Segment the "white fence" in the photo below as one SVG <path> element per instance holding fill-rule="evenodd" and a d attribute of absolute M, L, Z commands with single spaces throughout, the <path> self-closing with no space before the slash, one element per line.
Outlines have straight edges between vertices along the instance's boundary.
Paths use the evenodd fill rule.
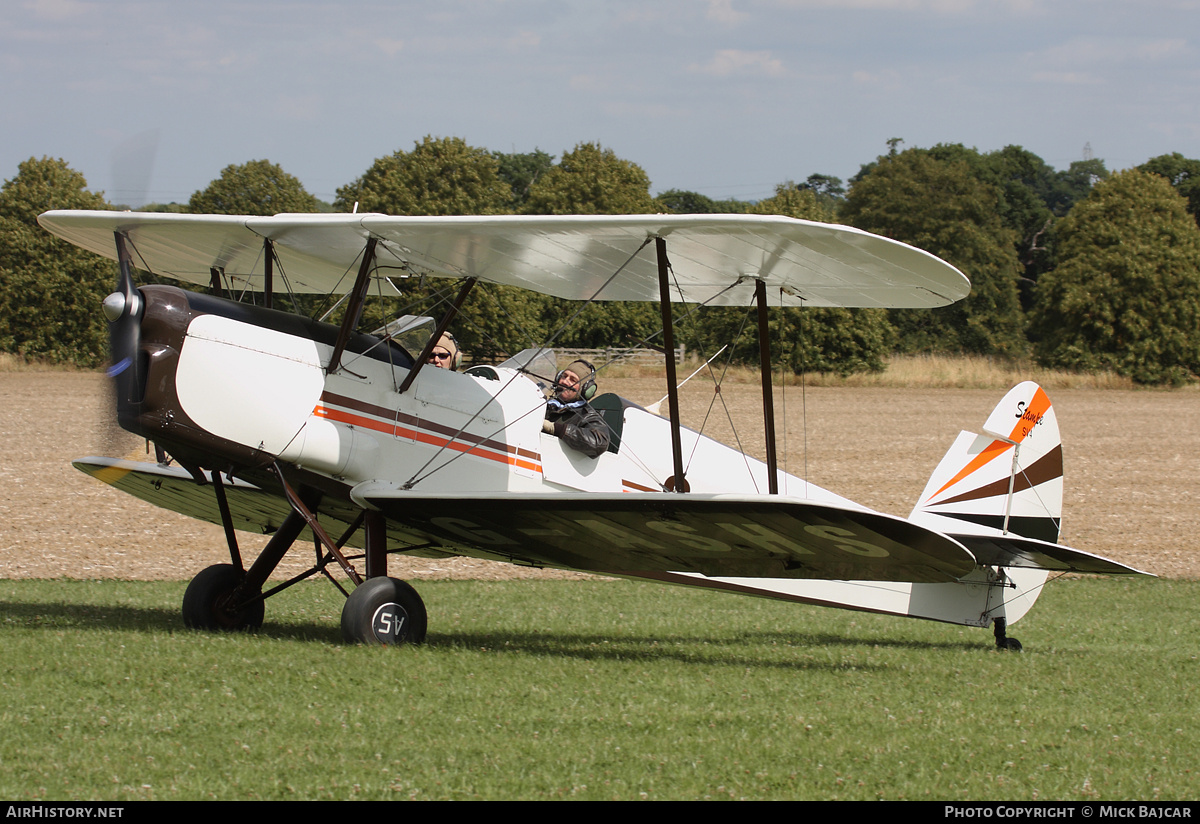
<path fill-rule="evenodd" d="M 619 362 L 642 365 L 660 365 L 664 363 L 665 354 L 657 350 L 642 348 L 627 349 L 613 348 L 602 348 L 598 349 L 554 349 L 560 367 L 574 360 L 582 359 L 598 367 L 615 362 Z M 675 350 L 675 359 L 677 364 L 683 363 L 686 352 L 685 347 L 681 346 Z"/>

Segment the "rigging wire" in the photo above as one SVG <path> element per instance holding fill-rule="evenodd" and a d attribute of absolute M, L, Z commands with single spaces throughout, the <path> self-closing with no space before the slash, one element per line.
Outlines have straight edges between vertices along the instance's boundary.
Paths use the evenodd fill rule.
<path fill-rule="evenodd" d="M 724 395 L 721 389 L 725 378 L 732 363 L 734 351 L 745 330 L 750 317 L 750 311 L 748 308 L 743 317 L 741 326 L 734 337 L 729 356 L 725 358 L 720 377 L 708 372 L 714 383 L 714 392 L 702 421 L 699 432 L 703 434 L 718 398 L 731 429 L 731 433 L 737 445 L 737 450 L 741 455 L 749 477 L 754 486 L 756 493 L 760 491 L 750 463 L 749 457 L 741 442 L 739 433 L 731 411 L 726 403 Z M 689 458 L 689 465 L 695 454 L 695 446 Z"/>
<path fill-rule="evenodd" d="M 418 477 L 432 462 L 446 450 L 449 446 L 484 410 L 492 399 L 488 400 L 437 449 L 425 464 L 418 468 L 406 483 L 404 488 L 409 488 L 452 463 L 474 449 L 457 453 L 445 462 L 424 475 Z M 585 302 L 550 336 L 539 352 L 549 348 L 550 344 L 565 332 L 570 325 L 588 305 L 595 301 L 602 292 L 634 259 L 650 242 L 651 238 L 647 237 L 641 244 Z M 515 420 L 522 420 L 533 412 L 541 408 L 540 404 Z M 506 389 L 521 373 L 518 370 L 505 385 Z M 498 434 L 512 425 L 515 421 L 504 425 L 492 435 Z"/>
<path fill-rule="evenodd" d="M 800 339 L 801 351 L 800 361 L 801 365 L 802 440 L 803 456 L 802 468 L 804 488 L 804 496 L 808 497 L 809 476 L 807 438 L 807 396 L 806 392 L 807 378 L 807 359 L 804 354 L 805 334 L 804 319 L 805 315 L 804 298 L 800 297 L 800 310 L 798 314 L 798 335 Z"/>
<path fill-rule="evenodd" d="M 709 406 L 700 427 L 698 434 L 702 435 L 707 424 L 717 397 L 719 397 L 732 433 L 752 483 L 758 492 L 758 485 L 749 463 L 749 457 L 741 443 L 736 424 L 721 392 L 721 387 L 732 361 L 734 348 L 731 349 L 720 378 L 714 375 L 710 368 L 709 375 L 714 381 L 714 400 L 710 400 Z M 718 297 L 741 283 L 739 279 L 691 311 L 686 311 L 681 319 L 688 321 L 693 340 L 697 339 L 697 326 L 694 319 L 699 308 L 713 301 Z M 668 263 L 668 267 L 675 284 L 676 289 L 681 295 L 683 291 L 673 266 Z M 701 443 L 697 438 L 688 457 L 689 468 Z M 747 312 L 735 340 L 740 339 L 750 316 Z M 698 347 L 703 353 L 704 347 Z"/>
<path fill-rule="evenodd" d="M 780 362 L 780 387 L 783 427 L 783 439 L 784 493 L 788 492 L 787 482 L 789 477 L 788 468 L 788 445 L 787 386 L 786 362 L 781 355 L 785 351 L 787 322 L 787 316 L 783 305 L 784 301 L 784 292 L 781 286 L 779 290 L 780 308 L 778 313 L 779 323 L 779 343 L 778 350 L 781 354 Z"/>

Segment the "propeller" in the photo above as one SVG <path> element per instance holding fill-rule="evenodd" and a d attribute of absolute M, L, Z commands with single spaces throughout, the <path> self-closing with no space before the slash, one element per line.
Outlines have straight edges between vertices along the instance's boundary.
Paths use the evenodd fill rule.
<path fill-rule="evenodd" d="M 115 236 L 119 265 L 117 288 L 102 301 L 102 312 L 108 322 L 111 364 L 106 373 L 114 381 L 117 421 L 124 429 L 133 424 L 144 391 L 144 367 L 140 351 L 141 320 L 144 310 L 144 301 L 133 279 L 131 262 L 126 238 L 119 231 Z"/>
<path fill-rule="evenodd" d="M 114 457 L 132 457 L 139 444 L 138 439 L 126 429 L 133 421 L 143 396 L 147 365 L 140 353 L 140 328 L 145 306 L 133 276 L 131 245 L 124 235 L 116 232 L 115 239 L 120 267 L 115 290 L 102 301 L 101 310 L 108 323 L 110 364 L 108 370 L 108 403 L 101 414 L 100 434 L 102 454 Z M 117 146 L 111 156 L 112 186 L 117 197 L 134 208 L 145 205 L 161 131 L 153 129 L 131 136 Z"/>

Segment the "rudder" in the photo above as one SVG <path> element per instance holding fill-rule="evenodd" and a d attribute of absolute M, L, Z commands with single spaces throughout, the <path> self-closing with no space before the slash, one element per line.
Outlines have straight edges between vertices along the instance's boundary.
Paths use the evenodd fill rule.
<path fill-rule="evenodd" d="M 1054 410 L 1044 390 L 1034 382 L 1025 381 L 1007 392 L 983 426 L 984 436 L 962 431 L 932 474 L 909 519 L 948 533 L 974 532 L 1012 534 L 1054 543 L 1060 536 L 1063 491 L 1063 472 L 1061 440 Z"/>

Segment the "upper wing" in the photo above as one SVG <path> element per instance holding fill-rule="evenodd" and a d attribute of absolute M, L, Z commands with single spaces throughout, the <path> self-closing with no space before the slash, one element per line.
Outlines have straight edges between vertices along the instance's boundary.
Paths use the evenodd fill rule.
<path fill-rule="evenodd" d="M 715 305 L 748 305 L 758 279 L 786 305 L 859 307 L 937 307 L 965 298 L 971 286 L 964 274 L 935 256 L 905 244 L 848 227 L 775 216 L 730 215 L 535 216 L 392 217 L 374 214 L 287 214 L 265 217 L 97 211 L 50 211 L 38 217 L 42 227 L 78 246 L 108 257 L 115 257 L 114 231 L 126 234 L 134 248 L 135 263 L 158 274 L 197 284 L 209 284 L 213 268 L 245 288 L 262 289 L 264 238 L 273 242 L 280 273 L 293 291 L 321 293 L 348 291 L 368 237 L 377 237 L 378 276 L 398 278 L 410 273 L 457 277 L 469 276 L 569 299 L 658 301 L 658 261 L 651 238 L 664 237 L 672 270 L 672 300 Z"/>

